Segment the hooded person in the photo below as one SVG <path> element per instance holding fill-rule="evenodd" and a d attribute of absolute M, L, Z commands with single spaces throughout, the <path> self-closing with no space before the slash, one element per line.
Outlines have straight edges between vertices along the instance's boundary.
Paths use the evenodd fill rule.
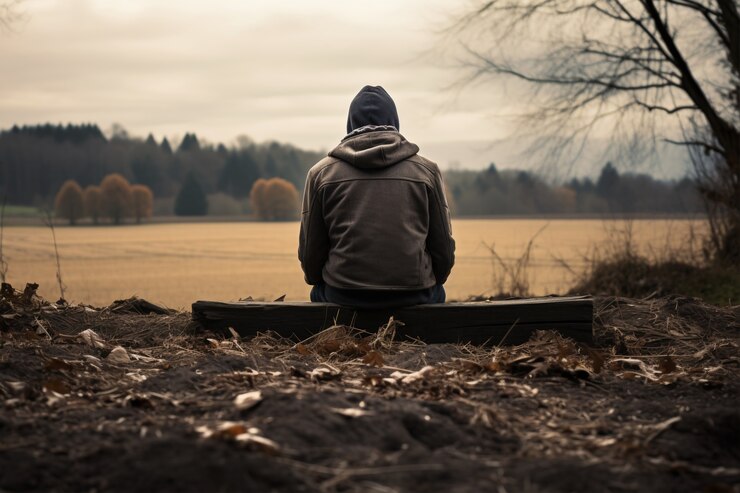
<path fill-rule="evenodd" d="M 309 170 L 303 196 L 298 255 L 307 283 L 312 285 L 311 300 L 361 308 L 404 306 L 445 302 L 444 284 L 454 264 L 455 243 L 451 232 L 450 217 L 441 175 L 436 164 L 420 156 L 418 146 L 406 140 L 401 134 L 398 114 L 391 96 L 381 86 L 365 86 L 351 102 L 347 122 L 347 134 L 327 156 Z"/>

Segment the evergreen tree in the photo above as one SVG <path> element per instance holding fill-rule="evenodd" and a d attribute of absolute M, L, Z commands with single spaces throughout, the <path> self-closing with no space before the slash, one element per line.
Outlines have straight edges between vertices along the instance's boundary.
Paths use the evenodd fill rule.
<path fill-rule="evenodd" d="M 236 198 L 243 198 L 248 195 L 254 183 L 260 176 L 258 165 L 247 151 L 229 153 L 218 180 L 218 189 Z"/>
<path fill-rule="evenodd" d="M 200 145 L 196 135 L 190 133 L 186 133 L 178 149 L 178 152 L 182 152 L 195 151 L 200 150 Z"/>
<path fill-rule="evenodd" d="M 619 174 L 618 172 L 611 162 L 607 162 L 605 166 L 602 169 L 596 185 L 597 193 L 603 197 L 608 198 L 613 194 L 619 181 Z"/>
<path fill-rule="evenodd" d="M 165 137 L 164 137 L 160 145 L 160 147 L 165 154 L 168 155 L 172 155 L 172 149 L 170 144 L 167 138 Z"/>
<path fill-rule="evenodd" d="M 198 180 L 193 172 L 189 172 L 186 177 L 184 182 L 176 198 L 174 209 L 176 215 L 181 216 L 199 216 L 207 214 L 208 206 L 206 195 Z"/>

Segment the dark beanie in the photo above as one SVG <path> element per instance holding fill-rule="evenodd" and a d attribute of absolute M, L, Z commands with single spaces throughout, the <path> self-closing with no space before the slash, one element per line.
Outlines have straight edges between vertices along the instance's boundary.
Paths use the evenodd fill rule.
<path fill-rule="evenodd" d="M 364 86 L 352 101 L 350 105 L 347 126 L 347 134 L 366 125 L 390 125 L 400 131 L 398 115 L 395 104 L 389 94 L 380 86 Z"/>

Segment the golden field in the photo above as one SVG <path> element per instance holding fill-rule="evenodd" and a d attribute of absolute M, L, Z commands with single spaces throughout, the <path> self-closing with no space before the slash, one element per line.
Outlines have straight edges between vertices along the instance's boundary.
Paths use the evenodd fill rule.
<path fill-rule="evenodd" d="M 115 300 L 135 295 L 176 308 L 187 308 L 197 299 L 234 300 L 248 296 L 269 300 L 285 294 L 287 300 L 307 300 L 310 287 L 305 285 L 297 256 L 298 223 L 235 222 L 231 223 L 194 223 L 109 226 L 57 227 L 56 233 L 66 297 L 70 301 L 102 306 Z M 544 226 L 534 243 L 529 273 L 533 294 L 563 293 L 573 277 L 560 263 L 561 258 L 577 271 L 585 266 L 583 259 L 595 246 L 602 245 L 626 226 L 622 221 L 581 219 L 496 219 L 474 220 L 453 220 L 453 233 L 457 242 L 457 261 L 447 284 L 448 299 L 464 299 L 472 295 L 492 295 L 494 267 L 487 245 L 494 244 L 497 252 L 508 262 L 520 257 L 529 240 Z M 59 299 L 53 244 L 50 230 L 42 226 L 14 226 L 4 228 L 4 252 L 9 265 L 7 280 L 19 289 L 27 282 L 39 282 L 41 295 L 50 299 Z M 702 223 L 688 219 L 632 220 L 633 237 L 639 249 L 648 252 L 684 246 L 692 227 L 700 229 Z"/>

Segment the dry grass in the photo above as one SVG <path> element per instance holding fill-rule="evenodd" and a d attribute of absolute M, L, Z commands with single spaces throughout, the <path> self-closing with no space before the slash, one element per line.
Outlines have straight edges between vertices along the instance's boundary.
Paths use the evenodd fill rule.
<path fill-rule="evenodd" d="M 65 294 L 70 301 L 105 306 L 113 300 L 135 295 L 176 308 L 188 308 L 196 299 L 235 300 L 251 296 L 255 299 L 274 299 L 283 294 L 290 300 L 308 300 L 308 290 L 296 256 L 298 223 L 189 223 L 112 227 L 58 227 L 56 233 L 66 288 Z M 528 241 L 546 224 L 550 223 L 531 246 L 527 290 L 538 295 L 565 291 L 571 280 L 553 257 L 564 258 L 576 271 L 586 267 L 580 253 L 608 238 L 602 220 L 506 220 L 453 220 L 453 231 L 457 242 L 456 263 L 446 286 L 449 299 L 465 299 L 471 295 L 493 296 L 498 290 L 491 280 L 496 266 L 486 245 L 495 245 L 495 251 L 506 265 L 515 265 Z M 39 282 L 41 294 L 50 299 L 58 299 L 54 253 L 49 231 L 41 227 L 5 227 L 5 255 L 10 264 L 10 282 L 19 285 L 29 281 Z M 635 222 L 635 236 L 640 249 L 649 244 L 663 244 L 670 229 L 672 241 L 681 242 L 691 221 L 646 221 Z"/>

